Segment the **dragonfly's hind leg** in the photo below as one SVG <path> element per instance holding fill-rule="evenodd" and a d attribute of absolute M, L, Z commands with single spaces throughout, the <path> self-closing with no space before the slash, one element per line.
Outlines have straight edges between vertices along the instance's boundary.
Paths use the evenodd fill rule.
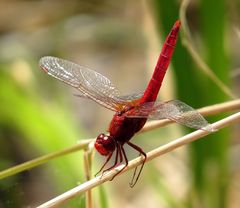
<path fill-rule="evenodd" d="M 117 148 L 119 148 L 120 162 L 121 163 L 124 157 L 125 163 L 125 164 L 123 168 L 112 177 L 110 181 L 112 180 L 125 169 L 128 165 L 128 160 L 124 149 L 122 145 L 120 143 L 119 145 L 118 143 Z M 123 154 L 123 158 L 122 156 Z"/>
<path fill-rule="evenodd" d="M 146 161 L 147 157 L 146 153 L 139 147 L 136 145 L 128 141 L 127 144 L 133 148 L 137 151 L 139 152 L 139 156 L 142 155 L 144 156 L 144 159 L 142 163 L 139 171 L 137 175 L 136 180 L 135 178 L 138 166 L 135 168 L 132 179 L 130 183 L 130 187 L 134 187 L 137 182 L 142 171 L 144 165 Z"/>
<path fill-rule="evenodd" d="M 115 161 L 114 164 L 110 167 L 108 168 L 103 171 L 103 174 L 108 171 L 114 168 L 119 164 L 118 161 L 119 155 L 120 157 L 120 164 L 122 161 L 122 156 L 121 151 L 118 146 L 117 144 L 116 149 Z"/>
<path fill-rule="evenodd" d="M 102 171 L 107 164 L 111 158 L 113 154 L 112 152 L 111 155 L 110 153 L 102 167 L 100 169 L 95 175 L 95 177 Z"/>

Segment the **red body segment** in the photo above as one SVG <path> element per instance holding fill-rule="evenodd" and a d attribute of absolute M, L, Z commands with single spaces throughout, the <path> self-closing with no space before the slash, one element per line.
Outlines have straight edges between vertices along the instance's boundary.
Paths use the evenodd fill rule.
<path fill-rule="evenodd" d="M 177 40 L 178 34 L 180 27 L 181 24 L 179 20 L 177 21 L 176 21 L 171 31 L 167 37 L 164 44 L 155 68 L 154 72 L 150 81 L 140 102 L 143 103 L 148 102 L 152 102 L 156 100 L 159 90 L 162 84 L 162 82 L 170 62 Z"/>
<path fill-rule="evenodd" d="M 125 111 L 121 112 L 117 112 L 114 116 L 110 124 L 109 129 L 110 136 L 111 136 L 122 145 L 126 142 L 130 140 L 136 132 L 138 132 L 143 127 L 147 120 L 147 118 L 130 118 L 126 116 L 129 115 L 134 115 L 133 111 L 135 111 L 135 109 L 133 107 L 132 109 Z"/>

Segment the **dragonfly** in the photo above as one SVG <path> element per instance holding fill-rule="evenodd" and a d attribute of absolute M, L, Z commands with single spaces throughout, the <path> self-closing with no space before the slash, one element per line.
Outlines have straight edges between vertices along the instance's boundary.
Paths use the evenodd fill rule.
<path fill-rule="evenodd" d="M 138 146 L 130 141 L 133 136 L 142 129 L 148 119 L 168 119 L 191 128 L 200 129 L 211 132 L 214 129 L 212 127 L 199 112 L 183 102 L 178 100 L 173 100 L 165 102 L 156 101 L 157 97 L 172 56 L 177 40 L 181 23 L 178 19 L 173 26 L 164 43 L 151 79 L 143 93 L 137 93 L 129 95 L 122 95 L 117 88 L 111 82 L 108 78 L 97 72 L 90 69 L 60 58 L 48 56 L 42 57 L 39 62 L 40 66 L 44 72 L 61 81 L 77 89 L 79 93 L 78 96 L 92 100 L 108 109 L 115 112 L 108 129 L 108 133 L 102 133 L 97 136 L 94 146 L 99 153 L 107 158 L 98 173 L 102 172 L 102 176 L 106 172 L 116 167 L 120 164 L 124 163 L 123 167 L 119 172 L 114 175 L 112 179 L 128 166 L 128 159 L 123 145 L 128 145 L 137 151 L 143 158 L 139 171 L 135 168 L 132 179 L 129 187 L 133 187 L 137 182 L 147 158 L 146 153 Z M 113 164 L 109 165 L 110 159 L 115 155 Z M 106 168 L 107 165 L 111 167 Z"/>

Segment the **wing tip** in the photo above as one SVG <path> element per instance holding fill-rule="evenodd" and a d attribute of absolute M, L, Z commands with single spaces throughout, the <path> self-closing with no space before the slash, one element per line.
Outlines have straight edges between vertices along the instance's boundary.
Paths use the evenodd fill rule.
<path fill-rule="evenodd" d="M 41 57 L 39 61 L 39 65 L 42 70 L 46 73 L 48 73 L 48 69 L 44 66 L 45 64 L 44 65 L 45 59 L 47 57 Z"/>
<path fill-rule="evenodd" d="M 39 65 L 42 70 L 46 73 L 49 73 L 49 69 L 46 67 L 49 59 L 54 57 L 48 56 L 43 56 L 45 57 L 41 57 L 39 61 Z"/>

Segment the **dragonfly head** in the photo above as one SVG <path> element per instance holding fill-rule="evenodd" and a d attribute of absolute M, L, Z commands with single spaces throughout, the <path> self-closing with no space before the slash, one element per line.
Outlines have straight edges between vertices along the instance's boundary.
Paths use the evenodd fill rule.
<path fill-rule="evenodd" d="M 115 141 L 113 137 L 109 135 L 106 135 L 102 133 L 98 136 L 94 145 L 98 152 L 102 155 L 106 156 L 113 152 L 115 150 L 116 146 L 116 145 Z"/>

